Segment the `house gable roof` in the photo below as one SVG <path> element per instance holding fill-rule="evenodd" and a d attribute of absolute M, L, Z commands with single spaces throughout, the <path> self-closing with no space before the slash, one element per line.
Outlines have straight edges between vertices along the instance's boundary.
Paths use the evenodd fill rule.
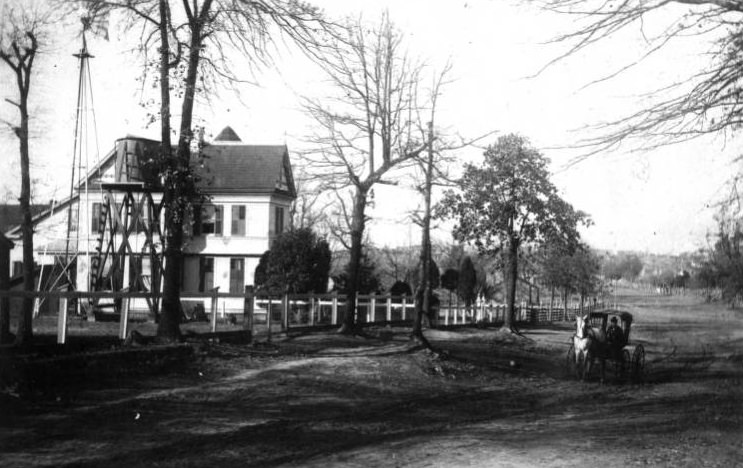
<path fill-rule="evenodd" d="M 0 232 L 4 232 L 11 229 L 16 226 L 21 224 L 23 220 L 23 215 L 19 204 L 0 204 Z M 39 204 L 37 205 L 31 205 L 31 209 L 32 217 L 34 217 L 45 210 L 48 209 L 50 205 L 46 204 Z"/>
<path fill-rule="evenodd" d="M 222 142 L 228 141 L 235 142 L 240 142 L 242 141 L 235 131 L 229 126 L 224 127 L 220 132 L 214 139 L 215 142 L 219 141 Z"/>
<path fill-rule="evenodd" d="M 286 145 L 221 145 L 216 143 L 206 146 L 202 149 L 204 160 L 202 165 L 197 172 L 202 179 L 200 183 L 203 190 L 208 193 L 280 193 L 295 198 L 296 193 L 288 151 Z"/>
<path fill-rule="evenodd" d="M 201 179 L 199 186 L 207 194 L 226 193 L 250 193 L 271 194 L 276 193 L 296 198 L 296 192 L 290 160 L 286 145 L 243 145 L 238 135 L 229 127 L 225 127 L 211 145 L 207 144 L 202 150 L 204 156 L 203 163 L 195 169 Z M 111 167 L 115 162 L 116 152 L 115 147 L 95 166 L 88 172 L 87 181 L 95 188 L 99 187 L 99 173 Z M 11 236 L 18 236 L 21 218 L 6 217 L 4 209 L 11 213 L 14 205 L 0 205 L 0 230 Z M 35 223 L 51 215 L 53 211 L 61 210 L 79 197 L 77 192 L 71 197 L 64 198 L 54 206 L 46 205 L 35 205 L 33 222 Z M 157 141 L 128 135 L 126 139 L 137 139 L 152 142 Z M 78 191 L 83 187 L 82 179 L 77 187 Z"/>

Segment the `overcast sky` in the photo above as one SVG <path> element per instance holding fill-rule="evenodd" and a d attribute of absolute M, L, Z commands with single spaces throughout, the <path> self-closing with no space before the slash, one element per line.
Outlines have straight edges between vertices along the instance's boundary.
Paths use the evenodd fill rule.
<path fill-rule="evenodd" d="M 635 250 L 664 253 L 692 250 L 706 245 L 705 235 L 714 228 L 712 203 L 720 197 L 725 180 L 733 170 L 730 161 L 738 152 L 737 142 L 717 137 L 666 147 L 651 152 L 602 154 L 566 170 L 565 164 L 578 154 L 578 150 L 554 150 L 588 135 L 582 127 L 622 116 L 653 101 L 643 95 L 661 85 L 690 75 L 703 64 L 700 54 L 709 45 L 699 39 L 671 46 L 645 63 L 612 80 L 584 88 L 586 84 L 640 56 L 644 44 L 641 32 L 633 31 L 552 67 L 535 78 L 528 78 L 559 53 L 560 48 L 544 44 L 553 34 L 570 27 L 567 18 L 541 13 L 524 1 L 327 0 L 314 2 L 335 17 L 361 12 L 371 21 L 387 8 L 393 21 L 405 32 L 409 52 L 427 61 L 433 70 L 451 59 L 455 81 L 445 88 L 438 116 L 440 127 L 472 137 L 494 129 L 500 133 L 519 132 L 526 136 L 553 161 L 554 181 L 569 202 L 592 215 L 595 223 L 583 236 L 594 247 L 615 250 Z M 303 149 L 302 138 L 311 124 L 298 108 L 298 95 L 321 91 L 324 77 L 305 59 L 296 53 L 282 52 L 274 67 L 256 76 L 260 86 L 242 85 L 239 96 L 224 90 L 198 110 L 211 134 L 230 124 L 247 143 L 288 144 L 291 150 Z M 36 201 L 64 197 L 69 188 L 78 65 L 71 55 L 80 46 L 70 30 L 40 60 L 34 88 L 33 177 L 38 180 Z M 158 137 L 157 127 L 145 127 L 147 109 L 139 105 L 142 95 L 137 79 L 140 59 L 128 51 L 134 41 L 112 27 L 111 41 L 90 40 L 91 68 L 98 141 L 102 156 L 112 147 L 114 139 L 130 134 Z M 403 189 L 377 189 L 371 240 L 380 245 L 418 243 L 419 231 L 405 222 L 406 212 L 416 206 L 416 195 Z M 17 143 L 5 128 L 0 135 L 3 150 L 0 165 L 0 185 L 6 201 L 18 196 Z M 2 97 L 13 96 L 11 76 L 2 70 Z M 482 150 L 461 151 L 462 161 L 479 161 Z M 11 105 L 0 104 L 0 118 L 15 119 Z M 646 23 L 646 35 L 663 26 L 663 18 Z M 444 228 L 437 233 L 438 239 L 451 240 Z"/>

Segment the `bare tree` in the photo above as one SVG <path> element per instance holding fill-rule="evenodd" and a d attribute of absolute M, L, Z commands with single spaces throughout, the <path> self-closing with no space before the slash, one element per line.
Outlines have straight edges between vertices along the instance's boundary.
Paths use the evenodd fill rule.
<path fill-rule="evenodd" d="M 597 81 L 611 79 L 639 63 L 647 57 L 660 52 L 671 42 L 690 37 L 710 42 L 707 65 L 675 83 L 668 84 L 652 93 L 655 99 L 647 99 L 648 105 L 631 114 L 614 121 L 598 125 L 596 134 L 581 143 L 586 151 L 576 161 L 605 150 L 614 149 L 633 140 L 642 140 L 644 148 L 654 148 L 659 145 L 688 140 L 702 135 L 735 132 L 743 122 L 743 89 L 740 84 L 743 73 L 743 2 L 735 0 L 628 0 L 617 2 L 608 2 L 601 0 L 542 0 L 543 9 L 568 16 L 573 20 L 571 30 L 554 38 L 553 42 L 567 44 L 567 49 L 550 62 L 547 66 L 564 59 L 632 28 L 642 32 L 646 45 L 643 54 L 630 63 L 621 64 Z M 665 26 L 659 34 L 645 35 L 645 24 L 660 18 Z"/>
<path fill-rule="evenodd" d="M 4 101 L 18 109 L 20 120 L 15 122 L 1 120 L 12 129 L 19 142 L 21 177 L 21 188 L 19 200 L 22 214 L 21 230 L 22 234 L 23 278 L 23 290 L 34 291 L 33 229 L 31 205 L 31 188 L 29 140 L 29 112 L 28 101 L 30 93 L 35 60 L 39 51 L 40 36 L 49 21 L 49 13 L 32 4 L 13 9 L 6 5 L 0 12 L 0 59 L 11 71 L 15 79 L 17 97 L 6 97 Z M 19 323 L 16 338 L 16 345 L 28 345 L 32 339 L 33 299 L 28 297 L 23 299 L 22 308 L 22 317 Z M 9 323 L 8 317 L 3 317 L 1 321 L 5 324 Z"/>
<path fill-rule="evenodd" d="M 142 25 L 141 46 L 146 53 L 156 47 L 159 55 L 159 85 L 161 92 L 161 106 L 160 115 L 162 139 L 161 161 L 165 182 L 164 195 L 166 239 L 162 307 L 157 333 L 161 341 L 174 341 L 180 337 L 179 325 L 181 314 L 180 301 L 184 232 L 184 221 L 198 192 L 191 162 L 192 153 L 199 151 L 194 129 L 194 110 L 197 96 L 216 86 L 243 81 L 233 69 L 230 56 L 235 53 L 248 57 L 254 65 L 269 65 L 275 34 L 287 37 L 304 51 L 314 55 L 323 42 L 320 36 L 330 30 L 318 9 L 297 0 L 186 0 L 179 1 L 157 0 L 128 0 L 124 1 L 82 0 L 88 4 L 127 11 L 132 25 Z M 182 97 L 177 146 L 174 153 L 170 145 L 170 69 L 178 64 L 183 66 L 184 74 L 178 86 Z"/>
<path fill-rule="evenodd" d="M 431 104 L 429 118 L 427 125 L 428 138 L 431 143 L 424 157 L 416 158 L 418 174 L 416 188 L 423 198 L 423 205 L 420 214 L 414 215 L 414 222 L 421 227 L 421 242 L 419 278 L 419 284 L 416 293 L 416 299 L 413 328 L 411 334 L 412 340 L 427 347 L 431 346 L 422 334 L 422 319 L 424 315 L 430 317 L 432 293 L 431 281 L 432 249 L 431 242 L 432 194 L 434 186 L 449 182 L 449 176 L 447 171 L 448 165 L 452 160 L 444 139 L 435 137 L 434 130 L 434 125 L 436 114 L 436 103 L 443 87 L 446 83 L 446 77 L 452 67 L 448 62 L 443 71 L 439 74 L 430 91 L 430 98 Z"/>
<path fill-rule="evenodd" d="M 403 49 L 402 36 L 389 19 L 385 13 L 378 25 L 370 26 L 360 20 L 347 24 L 347 38 L 335 40 L 320 62 L 337 94 L 329 99 L 305 99 L 304 108 L 321 129 L 309 138 L 315 149 L 305 156 L 324 183 L 324 189 L 332 190 L 338 198 L 341 223 L 336 226 L 336 233 L 349 250 L 347 305 L 340 332 L 355 333 L 355 313 L 364 235 L 367 219 L 366 210 L 373 196 L 373 188 L 379 184 L 395 184 L 392 170 L 412 164 L 431 143 L 427 135 L 421 136 L 416 132 L 421 126 L 415 121 L 417 109 L 427 107 L 419 102 L 417 91 L 423 69 L 422 65 L 411 60 Z"/>
<path fill-rule="evenodd" d="M 432 196 L 434 188 L 438 186 L 451 186 L 455 183 L 449 173 L 449 168 L 456 160 L 455 150 L 471 145 L 493 133 L 489 132 L 471 140 L 466 140 L 459 136 L 452 138 L 440 132 L 435 133 L 434 128 L 436 117 L 437 102 L 447 82 L 453 66 L 448 62 L 435 78 L 429 92 L 428 124 L 426 129 L 420 128 L 421 139 L 425 139 L 426 132 L 431 143 L 425 153 L 416 159 L 415 187 L 423 199 L 423 205 L 419 212 L 413 215 L 414 222 L 421 227 L 421 242 L 419 279 L 413 327 L 411 338 L 417 343 L 430 347 L 422 332 L 422 316 L 431 316 L 432 289 L 431 285 L 432 257 L 431 233 L 432 225 Z M 425 121 L 419 108 L 417 122 Z"/>
<path fill-rule="evenodd" d="M 327 234 L 327 227 L 328 217 L 325 211 L 331 203 L 324 199 L 322 193 L 313 182 L 314 177 L 308 176 L 300 168 L 300 175 L 294 177 L 297 197 L 291 204 L 290 210 L 291 230 L 309 228 L 323 235 Z"/>

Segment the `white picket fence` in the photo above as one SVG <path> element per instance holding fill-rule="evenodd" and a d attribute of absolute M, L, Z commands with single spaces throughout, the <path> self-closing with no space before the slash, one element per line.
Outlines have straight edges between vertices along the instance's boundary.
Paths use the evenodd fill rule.
<path fill-rule="evenodd" d="M 338 294 L 310 294 L 269 297 L 254 294 L 247 289 L 244 294 L 224 293 L 214 290 L 209 292 L 184 292 L 181 296 L 183 303 L 202 305 L 199 313 L 186 313 L 186 320 L 209 322 L 209 332 L 228 331 L 245 331 L 253 335 L 265 333 L 270 337 L 272 333 L 301 329 L 340 326 L 346 310 L 346 297 Z M 120 305 L 107 319 L 119 321 L 118 336 L 122 339 L 127 338 L 131 321 L 143 318 L 144 311 L 137 312 L 134 306 L 147 300 L 160 299 L 158 294 L 139 292 L 38 292 L 0 291 L 0 297 L 58 298 L 57 343 L 65 343 L 70 315 L 80 311 L 81 305 L 95 299 L 98 303 L 119 301 Z M 355 321 L 363 325 L 410 324 L 413 318 L 415 306 L 413 296 L 369 295 L 358 295 Z M 479 302 L 468 308 L 458 302 L 450 303 L 446 302 L 434 309 L 433 317 L 426 317 L 432 326 L 441 327 L 477 324 L 496 324 L 505 320 L 506 306 L 502 304 Z M 605 306 L 601 303 L 593 303 L 581 309 L 574 305 L 567 312 L 564 308 L 518 304 L 515 316 L 516 321 L 534 323 L 573 320 L 577 312 L 583 313 Z M 103 314 L 95 314 L 101 319 Z"/>

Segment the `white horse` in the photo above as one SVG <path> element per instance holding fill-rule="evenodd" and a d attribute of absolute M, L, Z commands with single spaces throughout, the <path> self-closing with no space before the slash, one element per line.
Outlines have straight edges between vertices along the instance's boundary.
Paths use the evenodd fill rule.
<path fill-rule="evenodd" d="M 592 367 L 593 361 L 597 356 L 600 360 L 602 365 L 601 374 L 601 380 L 603 383 L 605 371 L 605 356 L 601 351 L 604 345 L 605 339 L 600 331 L 592 328 L 588 323 L 587 316 L 576 316 L 576 332 L 573 338 L 573 343 L 576 374 L 579 379 L 583 380 L 589 376 Z"/>

